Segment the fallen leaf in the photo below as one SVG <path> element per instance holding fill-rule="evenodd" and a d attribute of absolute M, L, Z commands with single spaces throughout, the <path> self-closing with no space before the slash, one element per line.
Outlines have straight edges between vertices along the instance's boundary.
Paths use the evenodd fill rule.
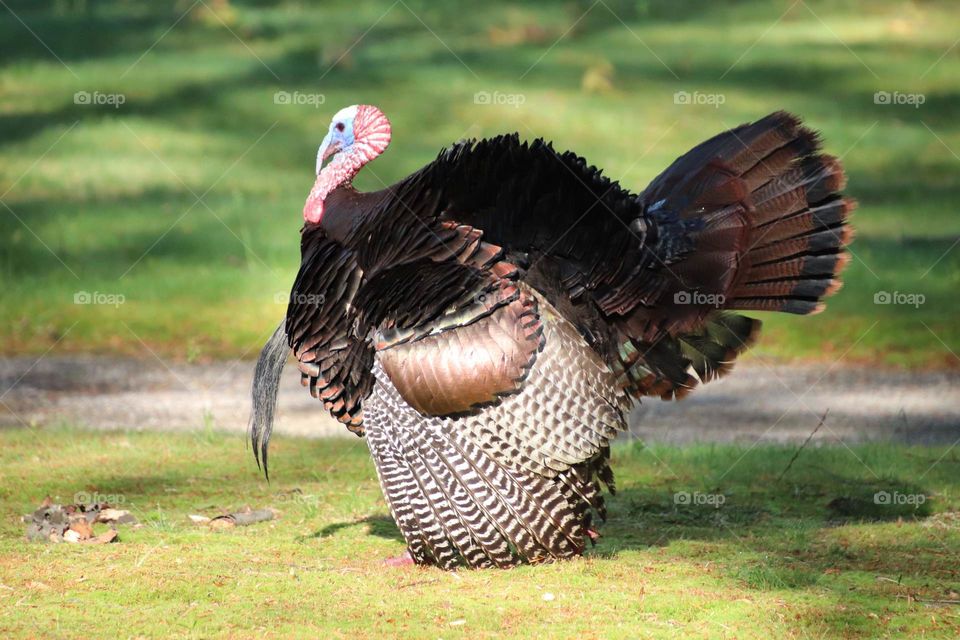
<path fill-rule="evenodd" d="M 79 535 L 79 540 L 84 540 L 93 537 L 93 530 L 90 524 L 84 519 L 79 519 L 71 522 L 69 530 L 67 533 L 74 532 Z"/>
<path fill-rule="evenodd" d="M 113 542 L 118 539 L 118 532 L 112 529 L 107 532 L 100 535 L 83 541 L 84 544 L 105 544 Z"/>
<path fill-rule="evenodd" d="M 235 527 L 236 523 L 231 516 L 221 516 L 211 520 L 208 525 L 213 529 L 227 529 Z"/>
<path fill-rule="evenodd" d="M 136 524 L 137 520 L 129 511 L 111 508 L 107 508 L 100 511 L 97 521 L 103 523 L 115 522 L 121 524 Z"/>

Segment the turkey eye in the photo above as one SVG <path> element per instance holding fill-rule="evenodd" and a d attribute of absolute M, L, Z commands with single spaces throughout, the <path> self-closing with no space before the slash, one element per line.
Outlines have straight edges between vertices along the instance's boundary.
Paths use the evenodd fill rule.
<path fill-rule="evenodd" d="M 335 126 L 336 130 L 340 132 L 344 131 L 345 127 L 344 123 L 340 122 L 337 122 Z"/>

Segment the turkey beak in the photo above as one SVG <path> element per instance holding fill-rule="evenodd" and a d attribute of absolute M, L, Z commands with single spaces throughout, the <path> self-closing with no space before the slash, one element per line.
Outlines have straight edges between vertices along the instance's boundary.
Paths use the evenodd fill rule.
<path fill-rule="evenodd" d="M 318 150 L 316 162 L 316 174 L 319 175 L 321 171 L 323 163 L 331 156 L 340 150 L 340 142 L 337 140 L 332 140 L 330 134 L 327 134 L 323 140 Z"/>

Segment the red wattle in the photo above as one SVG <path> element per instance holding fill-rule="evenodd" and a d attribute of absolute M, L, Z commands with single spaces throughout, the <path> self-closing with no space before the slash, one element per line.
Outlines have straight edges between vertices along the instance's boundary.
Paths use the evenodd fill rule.
<path fill-rule="evenodd" d="M 324 210 L 324 203 L 322 198 L 308 198 L 303 209 L 303 216 L 306 221 L 315 224 L 319 224 L 322 218 Z"/>

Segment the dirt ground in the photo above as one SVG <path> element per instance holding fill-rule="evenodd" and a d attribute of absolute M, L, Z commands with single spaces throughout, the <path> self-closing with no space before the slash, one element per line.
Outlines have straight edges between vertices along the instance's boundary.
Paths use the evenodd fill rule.
<path fill-rule="evenodd" d="M 738 366 L 730 376 L 701 387 L 681 402 L 646 401 L 631 414 L 631 436 L 650 442 L 680 443 L 696 441 L 737 442 L 793 442 L 806 440 L 827 408 L 830 414 L 814 441 L 851 443 L 878 439 L 920 444 L 952 444 L 960 438 L 960 372 L 910 372 L 811 365 L 771 366 L 756 362 Z M 47 357 L 39 359 L 26 357 L 0 359 L 0 426 L 78 424 L 97 429 L 193 430 L 207 428 L 242 431 L 246 428 L 253 363 L 247 360 L 209 364 L 166 364 L 156 361 L 94 357 Z M 315 436 L 353 436 L 327 416 L 320 405 L 300 386 L 297 368 L 288 366 L 280 389 L 278 433 Z"/>

